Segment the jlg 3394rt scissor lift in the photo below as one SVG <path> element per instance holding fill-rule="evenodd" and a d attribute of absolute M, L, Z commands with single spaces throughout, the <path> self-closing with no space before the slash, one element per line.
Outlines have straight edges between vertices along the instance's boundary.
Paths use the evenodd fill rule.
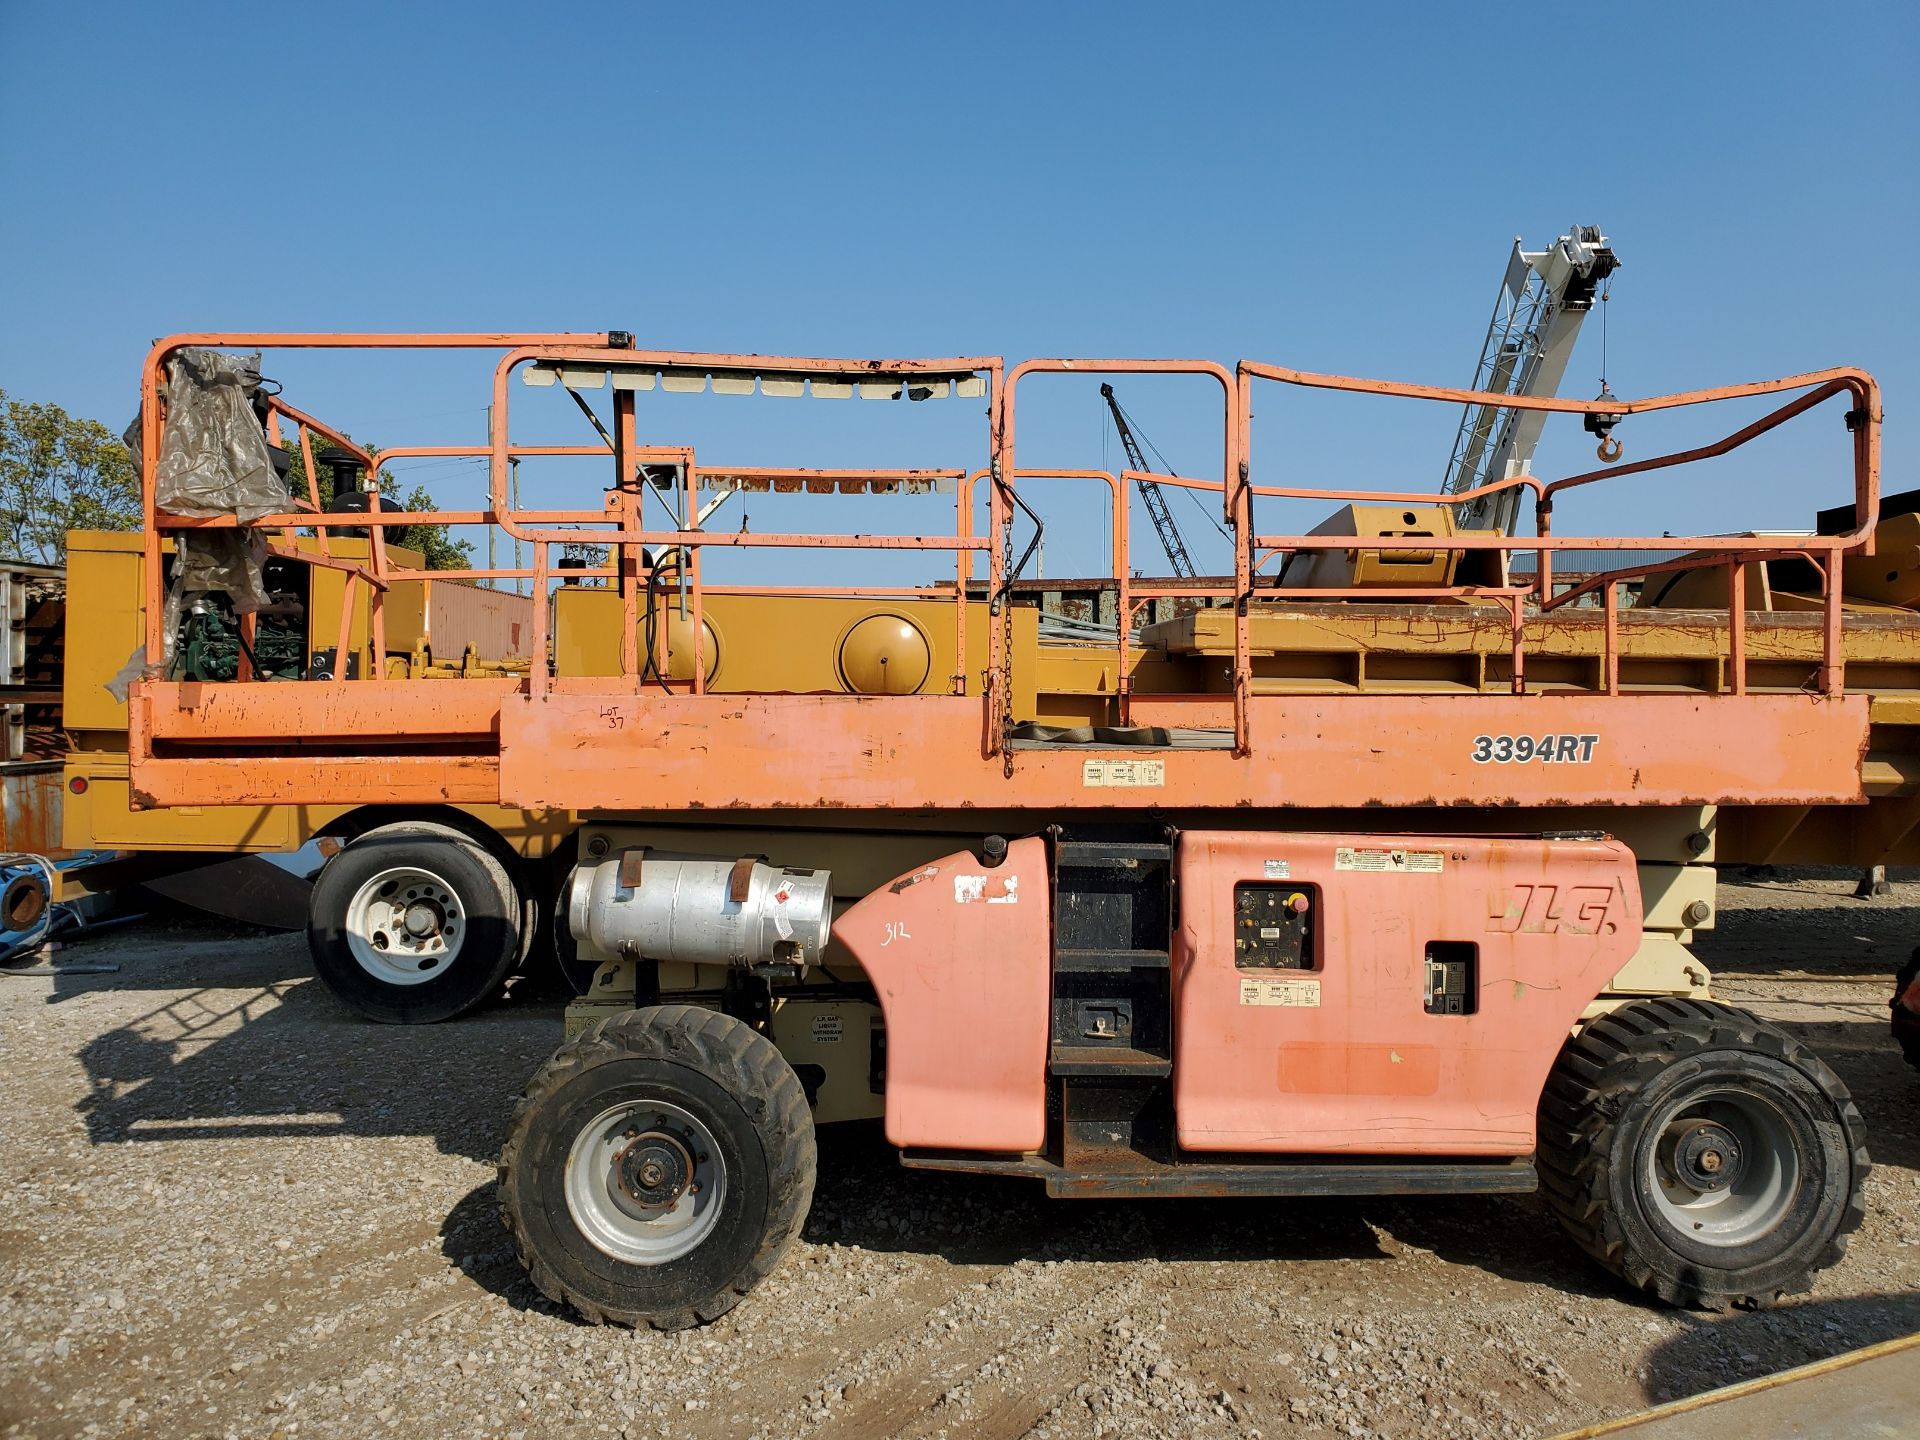
<path fill-rule="evenodd" d="M 612 335 L 188 335 L 157 344 L 144 372 L 145 670 L 130 692 L 129 751 L 135 805 L 381 805 L 414 818 L 362 834 L 327 866 L 343 934 L 318 936 L 373 992 L 430 996 L 461 963 L 496 985 L 522 946 L 522 905 L 482 837 L 433 818 L 446 807 L 499 806 L 564 818 L 578 862 L 549 906 L 591 985 L 512 1117 L 500 1169 L 504 1217 L 538 1285 L 591 1318 L 680 1327 L 726 1311 L 775 1264 L 810 1203 L 815 1123 L 876 1115 L 907 1165 L 1037 1179 L 1061 1197 L 1541 1192 L 1580 1247 L 1633 1285 L 1679 1305 L 1763 1304 L 1809 1286 L 1859 1221 L 1866 1160 L 1858 1114 L 1829 1068 L 1784 1032 L 1715 1001 L 1686 941 L 1712 921 L 1714 860 L 1897 854 L 1915 823 L 1909 729 L 1920 717 L 1913 515 L 1880 516 L 1877 389 L 1853 369 L 1640 401 L 1566 402 L 1187 361 L 854 360 L 652 351 Z M 1544 481 L 1526 474 L 1447 496 L 1263 482 L 1253 404 L 1305 388 L 1583 416 L 1604 436 L 1641 414 L 1743 400 L 1762 416 L 1699 448 Z M 1128 558 L 1129 473 L 1022 467 L 1015 398 L 1072 376 L 1146 373 L 1218 388 L 1219 473 L 1150 478 L 1216 505 L 1235 557 L 1231 575 L 1142 580 Z M 1818 406 L 1845 452 L 1851 502 L 1811 534 L 1568 535 L 1556 514 L 1603 480 L 1711 460 Z M 828 470 L 714 464 L 660 435 L 652 404 L 707 390 L 728 397 L 983 401 L 987 426 L 977 468 Z M 260 383 L 235 351 L 495 352 L 487 444 L 400 444 L 375 456 Z M 326 662 L 274 668 L 249 649 L 229 681 L 184 677 L 168 566 L 214 591 L 251 556 L 333 575 Z M 258 466 L 320 438 L 377 468 L 398 458 L 474 458 L 491 476 L 484 510 L 419 513 L 274 502 Z M 1112 571 L 1080 582 L 1111 623 L 1061 630 L 1029 576 L 1031 494 L 1076 479 L 1109 491 Z M 903 534 L 707 526 L 712 498 L 731 490 L 798 496 L 952 494 L 947 528 Z M 430 590 L 475 583 L 528 590 L 529 662 L 516 666 L 421 664 Z M 426 572 L 386 554 L 393 526 L 493 526 L 530 550 L 530 566 Z M 525 503 L 534 472 L 598 458 L 605 500 L 587 509 Z M 1468 528 L 1459 509 L 1507 489 L 1533 501 L 1537 535 Z M 583 445 L 525 441 L 528 406 L 588 409 L 601 437 Z M 841 568 L 878 550 L 944 567 L 912 584 L 861 584 Z M 1261 512 L 1287 498 L 1345 507 L 1307 534 L 1273 533 Z M 1633 564 L 1557 582 L 1555 560 L 1626 550 Z M 205 442 L 208 395 L 228 398 L 226 462 Z M 255 440 L 267 456 L 225 494 L 215 472 Z M 768 548 L 797 556 L 779 585 L 748 563 Z M 404 612 L 412 655 L 385 639 Z"/>

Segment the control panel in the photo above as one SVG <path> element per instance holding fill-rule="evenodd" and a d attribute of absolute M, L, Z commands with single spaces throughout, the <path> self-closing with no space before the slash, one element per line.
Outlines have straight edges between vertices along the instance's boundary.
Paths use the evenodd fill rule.
<path fill-rule="evenodd" d="M 1317 910 L 1317 886 L 1289 884 L 1243 883 L 1234 888 L 1234 964 L 1239 969 L 1314 969 L 1313 918 Z"/>

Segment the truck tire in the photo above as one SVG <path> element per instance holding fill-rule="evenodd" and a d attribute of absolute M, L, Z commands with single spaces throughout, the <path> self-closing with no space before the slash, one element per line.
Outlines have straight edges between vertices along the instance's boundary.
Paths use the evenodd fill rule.
<path fill-rule="evenodd" d="M 813 1122 L 798 1077 L 776 1047 L 742 1020 L 698 1007 L 664 1005 L 604 1019 L 558 1050 L 532 1080 L 511 1114 L 500 1161 L 499 1193 L 504 1223 L 538 1290 L 592 1322 L 675 1330 L 713 1320 L 733 1307 L 773 1267 L 806 1218 L 814 1187 L 816 1159 Z"/>
<path fill-rule="evenodd" d="M 372 830 L 355 839 L 324 865 L 312 888 L 307 936 L 317 974 L 333 993 L 361 1016 L 380 1023 L 425 1024 L 451 1019 L 496 995 L 522 952 L 522 901 L 505 867 L 479 843 L 452 828 L 427 822 L 401 822 Z"/>
<path fill-rule="evenodd" d="M 1762 1308 L 1811 1288 L 1816 1272 L 1838 1261 L 1864 1214 L 1862 1187 L 1869 1168 L 1861 1117 L 1840 1080 L 1817 1056 L 1778 1029 L 1732 1007 L 1680 998 L 1633 1001 L 1588 1024 L 1561 1052 L 1540 1102 L 1538 1166 L 1548 1205 L 1582 1250 L 1628 1283 L 1671 1304 L 1699 1309 Z"/>

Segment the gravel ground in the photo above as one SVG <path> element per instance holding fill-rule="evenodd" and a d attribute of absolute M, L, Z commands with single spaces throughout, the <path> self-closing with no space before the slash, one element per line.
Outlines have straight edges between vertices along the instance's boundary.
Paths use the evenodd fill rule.
<path fill-rule="evenodd" d="M 357 1023 L 308 978 L 302 938 L 158 926 L 101 937 L 64 958 L 120 965 L 116 974 L 1 979 L 0 1435 L 968 1436 L 1235 1435 L 1526 1436 L 1552 1432 L 1920 1329 L 1920 1079 L 1901 1063 L 1885 1031 L 1889 976 L 1914 939 L 1920 882 L 1872 903 L 1850 899 L 1851 879 L 1829 876 L 1728 881 L 1720 929 L 1701 945 L 1723 995 L 1791 1028 L 1836 1066 L 1865 1112 L 1875 1161 L 1866 1225 L 1814 1295 L 1770 1313 L 1709 1318 L 1643 1305 L 1575 1253 L 1534 1198 L 1050 1203 L 1028 1184 L 901 1171 L 873 1130 L 823 1135 L 819 1194 L 803 1240 L 762 1288 L 715 1326 L 674 1336 L 589 1328 L 544 1301 L 523 1278 L 493 1211 L 493 1164 L 507 1102 L 559 1039 L 559 1004 L 515 999 L 462 1023 L 411 1031 Z"/>

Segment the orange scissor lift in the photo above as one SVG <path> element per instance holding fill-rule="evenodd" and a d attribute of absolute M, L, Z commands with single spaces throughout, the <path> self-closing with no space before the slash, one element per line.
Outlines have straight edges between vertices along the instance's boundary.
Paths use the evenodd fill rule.
<path fill-rule="evenodd" d="M 1847 565 L 1874 553 L 1880 405 L 1872 377 L 1852 369 L 1606 405 L 1328 377 L 1261 364 L 1139 360 L 852 360 L 643 350 L 612 335 L 187 335 L 156 344 L 144 374 L 147 674 L 130 696 L 129 759 L 137 804 L 503 804 L 580 816 L 580 861 L 559 901 L 572 939 L 594 962 L 597 1018 L 554 1055 L 515 1110 L 501 1164 L 503 1213 L 538 1284 L 590 1317 L 678 1326 L 719 1315 L 769 1269 L 804 1217 L 813 1180 L 813 1112 L 859 1077 L 907 1164 L 1041 1179 L 1057 1195 L 1316 1194 L 1542 1191 L 1580 1246 L 1635 1285 L 1678 1304 L 1763 1303 L 1808 1286 L 1859 1220 L 1866 1160 L 1858 1115 L 1833 1073 L 1783 1032 L 1713 1001 L 1682 943 L 1710 912 L 1697 898 L 1674 919 L 1643 862 L 1711 858 L 1711 814 L 1818 814 L 1866 802 L 1869 749 L 1909 716 L 1907 696 L 1848 692 Z M 169 361 L 186 348 L 495 349 L 489 446 L 400 445 L 378 456 L 487 460 L 492 503 L 472 512 L 176 516 L 155 506 Z M 1611 424 L 1648 412 L 1778 396 L 1779 407 L 1710 445 L 1543 482 L 1527 475 L 1450 497 L 1254 484 L 1254 398 L 1275 385 L 1575 414 Z M 305 683 L 166 679 L 162 542 L 188 531 L 240 527 L 365 589 L 374 664 Z M 716 468 L 640 437 L 641 396 L 666 390 L 986 399 L 986 462 L 975 471 Z M 1844 405 L 1854 521 L 1833 535 L 1589 537 L 1554 533 L 1561 496 L 1605 479 L 1712 459 L 1835 399 Z M 1079 730 L 1033 724 L 1013 624 L 1023 486 L 1091 478 L 1114 494 L 1112 723 Z M 950 600 L 952 670 L 909 694 L 797 693 L 712 684 L 705 609 L 724 595 L 793 609 L 827 598 Z M 1060 373 L 1191 375 L 1219 384 L 1223 441 L 1218 479 L 1021 467 L 1015 396 Z M 398 586 L 531 579 L 534 661 L 527 672 L 428 685 L 390 678 L 382 664 L 382 608 Z M 1267 497 L 1408 507 L 1408 520 L 1513 486 L 1534 496 L 1537 536 L 1426 526 L 1417 547 L 1446 561 L 1444 584 L 1283 583 L 1289 557 L 1388 556 L 1347 533 L 1263 534 L 1257 516 Z M 731 532 L 698 524 L 702 477 L 779 489 L 884 489 L 950 479 L 958 493 L 952 533 L 906 536 Z M 1464 679 L 1275 672 L 1300 629 L 1378 627 L 1386 615 L 1484 638 Z M 1127 494 L 1146 479 L 1215 496 L 1236 557 L 1230 579 L 1145 581 L 1126 563 Z M 951 554 L 953 580 L 910 587 L 702 585 L 701 558 L 712 547 Z M 559 546 L 606 545 L 607 562 L 569 575 L 602 580 L 620 596 L 619 673 L 566 675 L 548 662 Z M 1702 627 L 1716 651 L 1683 685 L 1643 656 L 1675 619 L 1620 606 L 1623 582 L 1696 571 L 1725 577 L 1724 613 Z M 416 524 L 495 525 L 532 548 L 530 568 L 419 572 L 387 564 L 382 532 Z M 509 380 L 612 393 L 606 446 L 516 444 Z M 365 894 L 396 936 L 427 935 L 451 913 L 415 838 L 365 861 Z M 603 509 L 519 509 L 508 500 L 516 460 L 588 456 L 613 464 Z M 673 564 L 688 664 L 653 664 L 647 625 L 657 572 Z M 1749 613 L 1752 578 L 1786 562 L 1819 579 L 1799 614 Z M 837 886 L 822 862 L 853 828 L 892 846 L 896 868 Z M 1670 557 L 1556 588 L 1555 556 L 1622 549 Z M 353 527 L 372 537 L 366 560 L 317 556 L 293 538 Z M 352 443 L 274 397 L 267 427 Z M 1141 608 L 1172 596 L 1199 608 L 1131 635 Z M 1910 627 L 1870 616 L 1888 676 Z M 911 841 L 930 832 L 964 842 L 921 860 Z M 733 838 L 781 834 L 775 864 Z M 674 824 L 675 848 L 637 838 L 642 825 Z M 868 1044 L 846 1044 L 850 991 Z M 645 477 L 670 464 L 677 505 Z M 806 1038 L 782 1026 L 818 999 Z M 1530 577 L 1504 563 L 1517 550 L 1538 555 Z"/>

